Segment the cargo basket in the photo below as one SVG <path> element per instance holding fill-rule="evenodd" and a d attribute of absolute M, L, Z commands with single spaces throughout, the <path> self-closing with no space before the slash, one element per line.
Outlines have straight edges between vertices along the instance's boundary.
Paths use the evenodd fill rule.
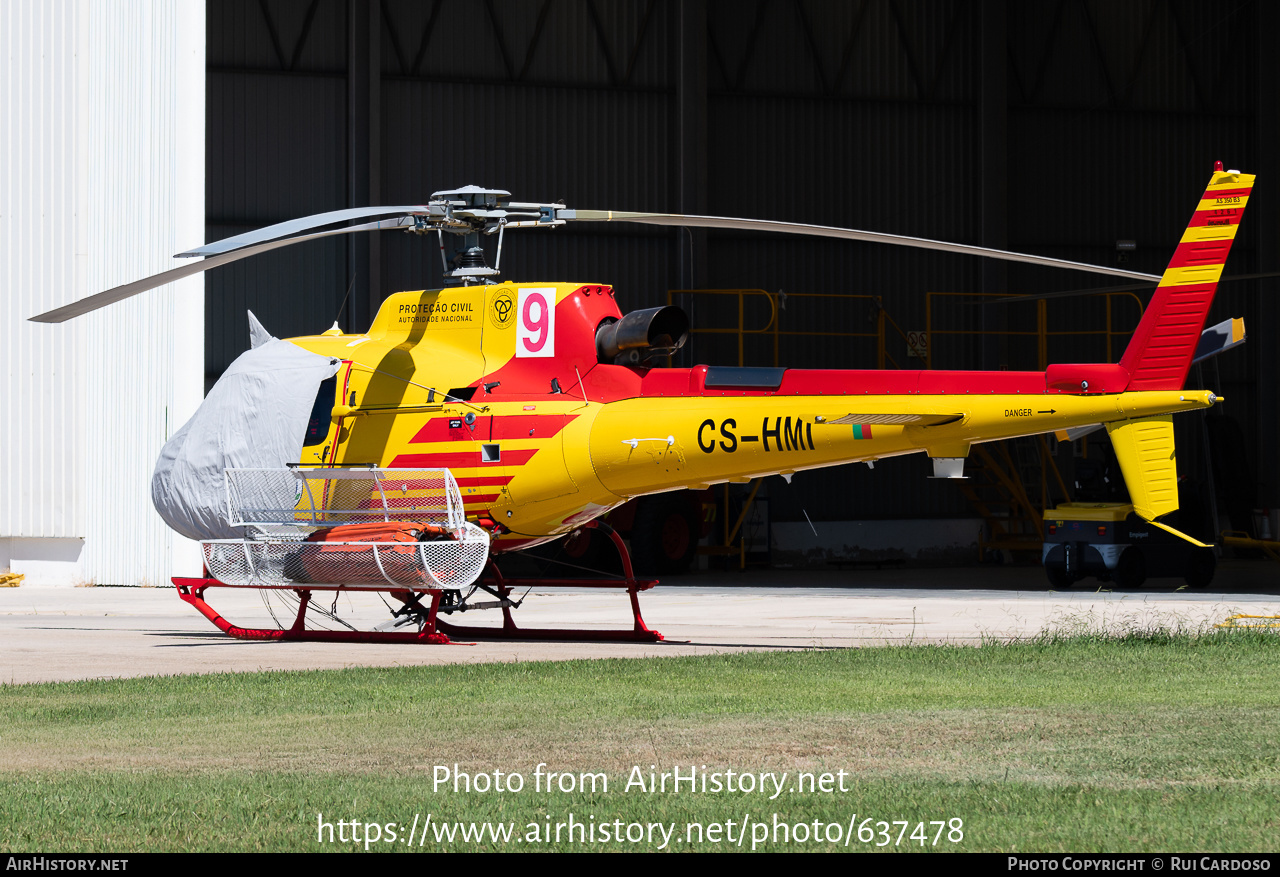
<path fill-rule="evenodd" d="M 416 590 L 467 588 L 480 576 L 488 558 L 489 534 L 465 520 L 460 492 L 451 473 L 446 470 L 293 468 L 285 469 L 226 469 L 228 523 L 246 528 L 247 537 L 239 540 L 209 540 L 201 543 L 209 575 L 228 586 L 280 588 L 300 585 L 380 589 L 401 588 Z M 416 541 L 307 541 L 307 537 L 323 528 L 372 522 L 405 523 L 443 534 Z"/>

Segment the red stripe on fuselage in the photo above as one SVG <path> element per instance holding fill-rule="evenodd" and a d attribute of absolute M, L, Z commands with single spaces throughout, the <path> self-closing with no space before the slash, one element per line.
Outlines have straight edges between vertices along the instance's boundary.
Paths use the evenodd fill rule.
<path fill-rule="evenodd" d="M 822 396 L 833 395 L 916 395 L 1045 393 L 1044 372 L 895 370 L 816 370 L 787 369 L 777 390 L 745 387 L 705 386 L 706 365 L 690 369 L 654 369 L 640 377 L 638 391 L 622 398 L 634 396 L 651 397 L 782 397 L 800 395 Z"/>
<path fill-rule="evenodd" d="M 409 440 L 410 444 L 452 441 L 482 440 L 491 441 L 531 437 L 546 438 L 553 437 L 578 415 L 559 414 L 533 415 L 493 415 L 492 420 L 492 430 L 488 438 L 474 434 L 474 430 L 466 425 L 464 418 L 432 418 Z M 451 426 L 450 421 L 459 425 Z"/>
<path fill-rule="evenodd" d="M 466 425 L 465 421 L 461 416 L 452 418 L 433 418 L 427 421 L 419 431 L 409 440 L 409 444 L 435 442 L 480 440 L 484 437 L 474 435 L 474 430 Z M 459 425 L 450 428 L 450 420 Z"/>
<path fill-rule="evenodd" d="M 455 482 L 460 488 L 473 487 L 499 487 L 504 486 L 512 481 L 515 476 L 507 476 L 496 475 L 490 476 L 455 478 Z M 417 479 L 405 481 L 389 477 L 386 483 L 396 489 L 403 488 L 410 491 L 431 490 L 443 490 L 443 479 Z"/>
<path fill-rule="evenodd" d="M 418 479 L 402 480 L 390 475 L 384 482 L 388 489 L 419 490 L 431 490 L 442 491 L 444 483 L 443 479 Z"/>
<path fill-rule="evenodd" d="M 391 468 L 433 468 L 466 469 L 486 467 L 517 466 L 524 465 L 539 449 L 521 449 L 503 451 L 499 462 L 482 462 L 480 451 L 468 451 L 449 453 L 421 454 L 403 454 L 396 457 L 391 464 Z"/>
<path fill-rule="evenodd" d="M 498 477 L 475 477 L 455 478 L 456 482 L 460 488 L 469 487 L 487 487 L 491 486 L 496 487 L 504 486 L 512 481 L 515 476 L 502 476 Z"/>
<path fill-rule="evenodd" d="M 488 504 L 493 502 L 499 498 L 499 494 L 476 494 L 472 495 L 462 495 L 463 505 L 469 509 L 476 504 Z"/>
<path fill-rule="evenodd" d="M 494 416 L 492 426 L 492 440 L 528 438 L 550 438 L 556 435 L 578 416 L 561 414 Z"/>

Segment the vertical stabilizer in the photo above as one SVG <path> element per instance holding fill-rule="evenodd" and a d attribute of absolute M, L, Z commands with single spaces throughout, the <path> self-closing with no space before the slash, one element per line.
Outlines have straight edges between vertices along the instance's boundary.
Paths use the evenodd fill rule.
<path fill-rule="evenodd" d="M 1255 179 L 1254 175 L 1222 170 L 1220 162 L 1120 363 L 1129 376 L 1128 391 L 1174 390 L 1182 388 L 1219 280 Z"/>

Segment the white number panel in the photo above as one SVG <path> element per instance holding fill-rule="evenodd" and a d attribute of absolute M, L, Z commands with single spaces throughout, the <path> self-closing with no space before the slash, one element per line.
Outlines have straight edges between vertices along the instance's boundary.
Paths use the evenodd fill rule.
<path fill-rule="evenodd" d="M 517 327 L 516 358 L 554 357 L 555 325 L 555 288 L 533 288 L 519 290 L 517 305 Z"/>

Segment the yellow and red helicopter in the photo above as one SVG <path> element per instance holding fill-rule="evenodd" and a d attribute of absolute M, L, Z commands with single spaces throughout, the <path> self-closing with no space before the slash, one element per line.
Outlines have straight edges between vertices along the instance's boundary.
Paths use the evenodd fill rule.
<path fill-rule="evenodd" d="M 622 313 L 612 286 L 595 283 L 516 283 L 497 280 L 505 230 L 587 221 L 780 231 L 930 248 L 1151 280 L 1151 275 L 961 245 L 854 230 L 730 218 L 577 210 L 558 204 L 514 202 L 507 192 L 470 187 L 435 194 L 427 205 L 343 210 L 284 223 L 181 253 L 201 261 L 98 294 L 32 319 L 55 323 L 194 273 L 282 246 L 329 235 L 392 229 L 437 234 L 446 276 L 458 286 L 390 294 L 365 333 L 326 332 L 287 340 L 334 363 L 335 371 L 322 385 L 298 455 L 287 463 L 331 471 L 347 467 L 452 471 L 468 518 L 489 531 L 493 553 L 524 549 L 569 535 L 633 497 L 920 452 L 932 457 L 936 477 L 959 477 L 973 443 L 1103 425 L 1109 433 L 1136 512 L 1153 523 L 1178 507 L 1172 414 L 1214 406 L 1215 393 L 1183 386 L 1254 178 L 1219 164 L 1120 363 L 1056 364 L 1041 372 L 822 370 L 656 366 L 651 360 L 684 344 L 688 319 L 674 306 Z M 513 582 L 496 577 L 480 585 L 497 599 L 484 605 L 435 588 L 429 608 L 417 604 L 422 595 L 394 588 L 420 627 L 417 633 L 307 631 L 303 618 L 312 587 L 282 583 L 301 597 L 297 621 L 288 631 L 243 630 L 224 621 L 202 599 L 213 579 L 174 579 L 182 595 L 230 634 L 256 637 L 447 641 L 447 635 L 580 636 L 582 631 L 520 631 L 511 620 Z M 634 610 L 634 630 L 593 634 L 660 640 L 641 620 L 636 592 L 654 584 L 634 578 L 621 540 L 612 535 L 624 559 L 624 579 Z M 454 610 L 502 608 L 503 628 L 464 628 L 445 621 Z M 498 235 L 495 266 L 487 266 L 480 235 Z M 459 242 L 451 260 L 445 254 L 445 237 Z"/>

